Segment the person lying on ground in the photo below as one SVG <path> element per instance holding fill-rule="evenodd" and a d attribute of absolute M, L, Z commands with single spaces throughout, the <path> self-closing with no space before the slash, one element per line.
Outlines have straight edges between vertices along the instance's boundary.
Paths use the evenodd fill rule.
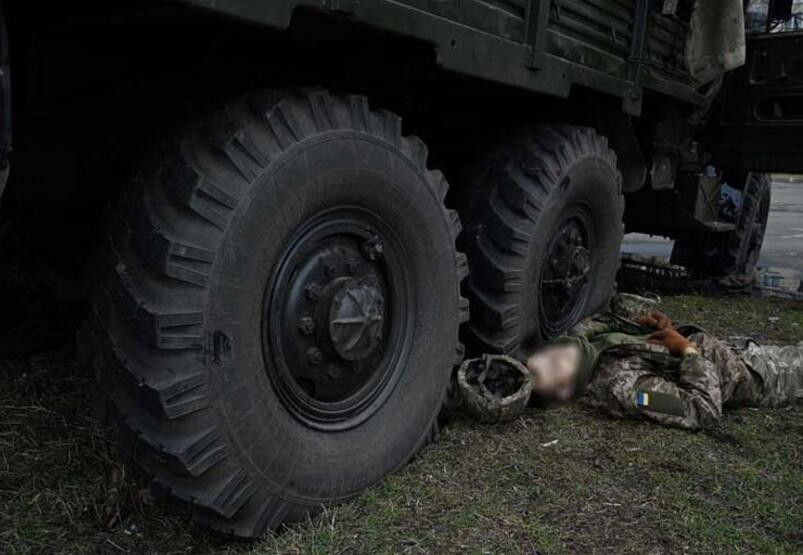
<path fill-rule="evenodd" d="M 613 310 L 584 320 L 567 333 L 530 353 L 526 360 L 534 395 L 547 399 L 566 400 L 579 397 L 582 402 L 617 417 L 641 418 L 662 424 L 689 429 L 709 428 L 717 424 L 724 408 L 739 406 L 783 407 L 800 398 L 803 378 L 803 341 L 796 345 L 782 346 L 761 345 L 751 339 L 739 338 L 723 341 L 698 329 L 676 328 L 667 316 L 657 311 L 638 314 L 636 296 L 617 296 L 612 304 Z"/>

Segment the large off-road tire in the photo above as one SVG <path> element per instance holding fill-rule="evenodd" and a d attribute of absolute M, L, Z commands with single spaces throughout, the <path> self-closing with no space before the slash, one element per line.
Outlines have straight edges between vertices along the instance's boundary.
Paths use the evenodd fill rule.
<path fill-rule="evenodd" d="M 427 170 L 427 148 L 416 137 L 402 137 L 400 118 L 386 111 L 371 111 L 364 96 L 336 97 L 319 90 L 300 93 L 256 93 L 230 103 L 189 126 L 159 154 L 158 163 L 125 202 L 119 231 L 111 234 L 110 282 L 94 308 L 94 321 L 82 333 L 82 350 L 93 356 L 102 387 L 108 388 L 132 461 L 148 475 L 155 490 L 189 505 L 195 521 L 236 536 L 252 537 L 328 504 L 349 498 L 403 465 L 432 437 L 454 365 L 462 356 L 458 338 L 459 322 L 466 320 L 468 303 L 460 295 L 460 282 L 468 268 L 454 244 L 460 228 L 457 214 L 443 205 L 448 186 L 440 172 Z"/>
<path fill-rule="evenodd" d="M 471 271 L 467 289 L 471 305 L 471 318 L 466 331 L 466 338 L 476 350 L 512 354 L 563 332 L 583 317 L 603 307 L 613 292 L 623 233 L 622 220 L 624 205 L 616 156 L 604 138 L 591 129 L 551 124 L 530 130 L 498 150 L 483 176 L 482 190 L 489 191 L 487 201 L 470 207 L 463 219 L 467 224 L 465 236 Z"/>
<path fill-rule="evenodd" d="M 687 233 L 676 238 L 673 248 L 672 262 L 686 266 L 701 275 L 723 278 L 733 285 L 746 285 L 752 281 L 761 249 L 768 219 L 771 200 L 771 178 L 769 174 L 757 173 L 749 173 L 745 179 L 742 191 L 742 201 L 735 218 L 733 231 L 721 233 Z"/>

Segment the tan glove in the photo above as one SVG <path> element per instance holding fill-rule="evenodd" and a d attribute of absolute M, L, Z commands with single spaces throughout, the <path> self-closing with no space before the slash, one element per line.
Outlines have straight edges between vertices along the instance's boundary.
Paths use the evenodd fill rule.
<path fill-rule="evenodd" d="M 640 325 L 657 330 L 667 329 L 672 327 L 672 322 L 670 318 L 664 314 L 658 311 L 655 311 L 650 314 L 641 316 L 635 321 Z"/>
<path fill-rule="evenodd" d="M 665 346 L 673 356 L 682 356 L 689 353 L 696 352 L 691 342 L 671 327 L 664 329 L 652 333 L 648 338 L 648 342 Z"/>

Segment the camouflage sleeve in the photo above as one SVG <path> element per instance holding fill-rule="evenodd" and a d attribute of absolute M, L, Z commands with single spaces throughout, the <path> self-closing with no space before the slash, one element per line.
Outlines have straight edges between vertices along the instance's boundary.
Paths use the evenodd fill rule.
<path fill-rule="evenodd" d="M 637 295 L 625 293 L 617 293 L 611 301 L 611 312 L 629 320 L 634 320 L 641 316 L 648 314 L 657 309 L 660 302 L 660 299 L 652 299 Z"/>
<path fill-rule="evenodd" d="M 592 317 L 588 317 L 579 322 L 567 332 L 568 335 L 577 337 L 580 336 L 590 339 L 599 334 L 613 331 L 613 328 L 610 324 L 596 320 Z"/>
<path fill-rule="evenodd" d="M 602 369 L 600 380 L 590 386 L 588 403 L 614 415 L 644 418 L 663 424 L 688 429 L 698 429 L 714 426 L 722 415 L 722 401 L 718 374 L 712 362 L 699 355 L 691 355 L 684 358 L 680 365 L 680 376 L 677 383 L 658 375 L 638 356 L 612 361 L 600 361 L 604 364 L 616 364 L 614 371 Z"/>

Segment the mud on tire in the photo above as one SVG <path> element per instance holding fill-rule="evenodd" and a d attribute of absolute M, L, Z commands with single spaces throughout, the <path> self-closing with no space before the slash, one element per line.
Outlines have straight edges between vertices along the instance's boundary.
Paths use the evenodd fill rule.
<path fill-rule="evenodd" d="M 471 269 L 467 290 L 471 305 L 471 318 L 466 328 L 466 342 L 475 350 L 514 354 L 521 348 L 561 333 L 583 317 L 603 307 L 612 293 L 619 263 L 624 203 L 616 157 L 604 138 L 591 129 L 549 124 L 526 131 L 498 150 L 483 176 L 483 189 L 490 192 L 486 205 L 472 207 L 464 213 L 466 248 Z"/>
<path fill-rule="evenodd" d="M 462 357 L 457 328 L 467 316 L 467 303 L 460 295 L 460 282 L 468 268 L 453 244 L 460 228 L 456 213 L 444 207 L 447 185 L 441 173 L 426 169 L 427 151 L 420 139 L 402 136 L 400 118 L 386 111 L 371 111 L 364 96 L 337 97 L 317 91 L 254 93 L 232 102 L 188 126 L 162 153 L 138 188 L 128 194 L 109 242 L 108 279 L 79 338 L 82 352 L 94 362 L 101 386 L 108 391 L 133 463 L 149 477 L 154 490 L 190 507 L 193 520 L 232 535 L 251 537 L 320 508 L 322 504 L 347 499 L 401 466 L 433 436 L 453 365 Z"/>

